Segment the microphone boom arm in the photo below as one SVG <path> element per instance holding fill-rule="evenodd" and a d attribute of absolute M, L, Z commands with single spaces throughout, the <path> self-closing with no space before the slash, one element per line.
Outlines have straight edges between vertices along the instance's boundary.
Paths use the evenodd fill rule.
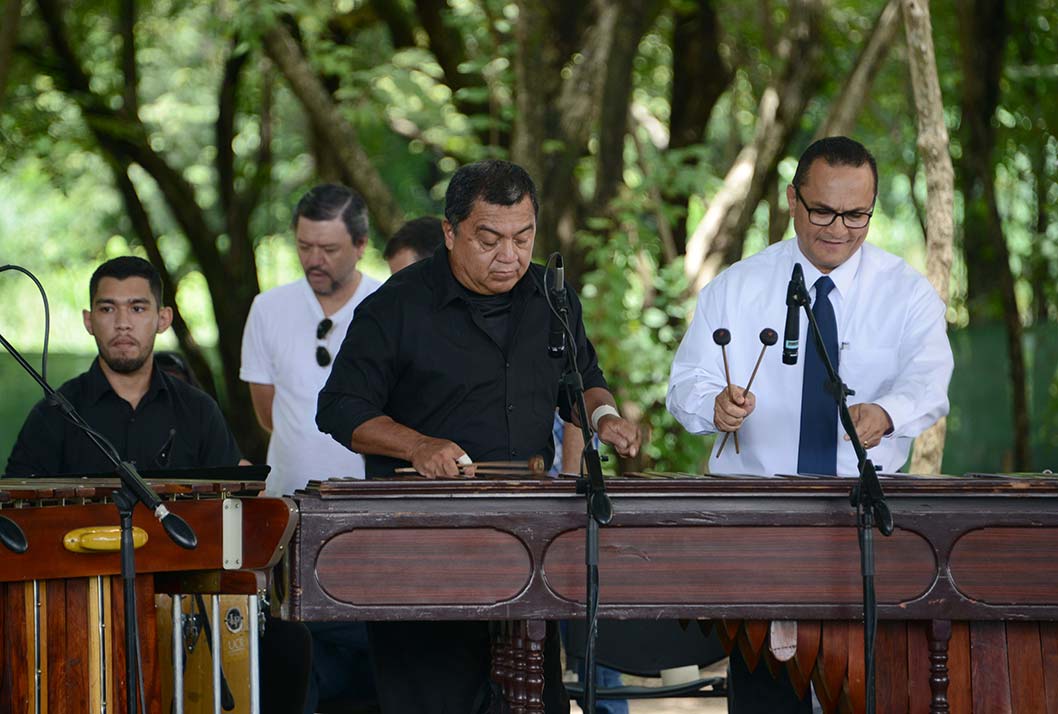
<path fill-rule="evenodd" d="M 839 419 L 852 444 L 858 460 L 859 478 L 850 493 L 850 504 L 856 507 L 858 536 L 861 556 L 861 571 L 863 583 L 864 623 L 864 652 L 867 714 L 875 714 L 875 664 L 874 647 L 877 623 L 877 606 L 874 579 L 874 555 L 873 532 L 875 524 L 883 535 L 890 536 L 895 526 L 879 481 L 877 471 L 858 436 L 847 403 L 847 396 L 855 394 L 842 381 L 829 356 L 816 322 L 802 275 L 797 271 L 798 280 L 793 280 L 791 289 L 797 302 L 804 308 L 809 322 L 809 332 L 819 353 L 828 376 L 826 390 L 832 394 L 839 410 Z"/>

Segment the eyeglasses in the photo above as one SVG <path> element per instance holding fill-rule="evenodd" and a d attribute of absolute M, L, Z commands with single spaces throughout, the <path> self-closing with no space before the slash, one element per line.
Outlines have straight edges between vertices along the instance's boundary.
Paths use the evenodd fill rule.
<path fill-rule="evenodd" d="M 846 228 L 857 229 L 866 227 L 873 214 L 873 210 L 868 212 L 856 211 L 839 212 L 829 209 L 813 208 L 806 203 L 798 188 L 795 185 L 794 189 L 797 198 L 804 206 L 808 214 L 809 222 L 814 225 L 822 227 L 830 226 L 839 216 Z"/>
<path fill-rule="evenodd" d="M 316 354 L 316 360 L 319 366 L 324 367 L 330 365 L 332 358 L 325 345 L 317 345 Z M 324 318 L 317 326 L 317 340 L 323 341 L 333 326 L 332 320 L 328 318 Z"/>

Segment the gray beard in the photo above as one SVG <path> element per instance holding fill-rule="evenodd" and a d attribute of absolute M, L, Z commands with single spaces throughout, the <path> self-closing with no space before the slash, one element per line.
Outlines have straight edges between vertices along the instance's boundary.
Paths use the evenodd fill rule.
<path fill-rule="evenodd" d="M 321 290 L 317 289 L 313 290 L 316 295 L 325 296 L 329 296 L 334 294 L 340 287 L 340 283 L 332 280 L 330 284 L 329 288 Z"/>

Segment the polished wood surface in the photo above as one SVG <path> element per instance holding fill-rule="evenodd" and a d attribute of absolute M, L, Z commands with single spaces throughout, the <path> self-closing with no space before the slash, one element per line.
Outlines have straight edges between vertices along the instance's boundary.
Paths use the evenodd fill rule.
<path fill-rule="evenodd" d="M 292 546 L 294 585 L 289 610 L 301 619 L 504 619 L 523 613 L 559 618 L 582 615 L 585 506 L 571 479 L 435 480 L 407 478 L 388 481 L 336 480 L 317 484 L 297 496 L 302 524 Z M 851 619 L 861 616 L 861 588 L 855 514 L 848 501 L 849 479 L 672 478 L 658 477 L 608 479 L 615 516 L 600 536 L 601 613 L 603 617 L 696 617 L 742 619 Z M 940 613 L 953 620 L 1058 619 L 1058 530 L 1058 478 L 915 478 L 883 478 L 897 530 L 891 538 L 876 535 L 878 600 L 881 619 L 933 619 Z M 488 533 L 488 548 L 476 534 Z"/>
<path fill-rule="evenodd" d="M 0 512 L 22 526 L 30 547 L 24 554 L 0 549 L 0 638 L 3 642 L 0 711 L 68 712 L 98 712 L 123 710 L 126 695 L 124 638 L 124 613 L 119 553 L 72 553 L 63 547 L 63 535 L 74 528 L 92 526 L 118 526 L 119 518 L 111 497 L 120 485 L 115 479 L 0 479 Z M 148 712 L 162 712 L 160 678 L 164 676 L 159 667 L 155 602 L 156 578 L 164 579 L 171 588 L 189 571 L 221 588 L 236 581 L 239 588 L 256 594 L 264 572 L 279 561 L 297 524 L 297 513 L 290 499 L 241 497 L 242 531 L 242 571 L 224 571 L 223 514 L 225 498 L 234 493 L 255 494 L 263 490 L 263 482 L 216 482 L 195 480 L 186 482 L 151 482 L 171 512 L 181 515 L 195 529 L 200 545 L 189 551 L 172 543 L 155 517 L 140 505 L 134 511 L 133 524 L 149 533 L 147 542 L 136 551 L 136 592 L 141 654 Z M 37 650 L 40 656 L 40 696 L 35 686 Z"/>
<path fill-rule="evenodd" d="M 13 485 L 6 479 L 0 482 L 0 497 L 8 497 L 10 506 L 0 511 L 20 526 L 27 535 L 29 549 L 20 555 L 0 548 L 0 580 L 37 580 L 94 575 L 114 575 L 120 573 L 120 553 L 73 553 L 63 547 L 63 536 L 73 529 L 94 526 L 118 526 L 119 520 L 116 507 L 111 503 L 97 503 L 90 500 L 110 497 L 117 486 L 54 482 L 35 483 L 29 480 Z M 161 523 L 140 504 L 135 507 L 132 525 L 147 531 L 148 543 L 136 551 L 137 572 L 157 572 L 223 569 L 223 550 L 221 500 L 215 496 L 235 491 L 210 482 L 190 484 L 153 484 L 165 498 L 166 507 L 189 523 L 198 537 L 198 546 L 192 550 L 183 549 L 170 540 Z M 293 505 L 289 500 L 269 498 L 243 498 L 242 502 L 243 516 L 243 569 L 263 569 L 275 564 L 284 553 L 280 545 L 287 542 L 296 526 Z M 240 482 L 232 485 L 242 491 L 253 485 Z"/>
<path fill-rule="evenodd" d="M 649 474 L 642 478 L 608 479 L 615 516 L 600 534 L 600 617 L 709 618 L 727 648 L 739 647 L 750 665 L 787 669 L 799 692 L 813 683 L 826 713 L 864 711 L 866 702 L 859 551 L 853 510 L 849 504 L 850 479 L 695 477 Z M 314 484 L 298 496 L 301 524 L 291 549 L 293 586 L 285 607 L 289 616 L 309 620 L 508 619 L 494 650 L 494 674 L 519 706 L 539 694 L 526 684 L 524 669 L 538 643 L 526 623 L 583 616 L 585 506 L 571 479 L 438 479 L 406 478 L 381 481 L 336 480 Z M 1058 712 L 1058 514 L 1058 478 L 983 476 L 966 477 L 899 477 L 882 479 L 897 528 L 892 537 L 875 536 L 880 624 L 876 648 L 879 712 Z"/>

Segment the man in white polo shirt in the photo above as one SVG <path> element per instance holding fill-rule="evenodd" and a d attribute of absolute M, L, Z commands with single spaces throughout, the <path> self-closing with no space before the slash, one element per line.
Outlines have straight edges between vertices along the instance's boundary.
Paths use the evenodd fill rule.
<path fill-rule="evenodd" d="M 266 492 L 276 495 L 290 494 L 309 480 L 345 476 L 364 477 L 364 460 L 317 430 L 315 419 L 317 395 L 330 373 L 332 359 L 342 341 L 357 305 L 381 284 L 356 269 L 367 243 L 368 219 L 362 198 L 344 186 L 325 184 L 312 188 L 296 205 L 293 221 L 298 255 L 306 277 L 263 293 L 254 300 L 244 332 L 240 378 L 249 383 L 255 413 L 262 426 L 271 433 L 267 461 L 272 468 Z"/>
<path fill-rule="evenodd" d="M 293 220 L 297 252 L 306 277 L 257 295 L 244 330 L 240 378 L 249 383 L 255 413 L 262 426 L 271 433 L 267 461 L 272 468 L 265 492 L 276 495 L 289 494 L 313 479 L 348 476 L 364 477 L 364 459 L 317 430 L 315 419 L 317 395 L 330 374 L 331 365 L 359 303 L 381 284 L 356 269 L 367 243 L 368 221 L 364 200 L 344 186 L 326 184 L 314 187 L 298 201 Z M 313 639 L 313 664 L 304 712 L 315 712 L 319 700 L 336 697 L 360 701 L 373 701 L 374 691 L 364 623 L 307 623 Z"/>

